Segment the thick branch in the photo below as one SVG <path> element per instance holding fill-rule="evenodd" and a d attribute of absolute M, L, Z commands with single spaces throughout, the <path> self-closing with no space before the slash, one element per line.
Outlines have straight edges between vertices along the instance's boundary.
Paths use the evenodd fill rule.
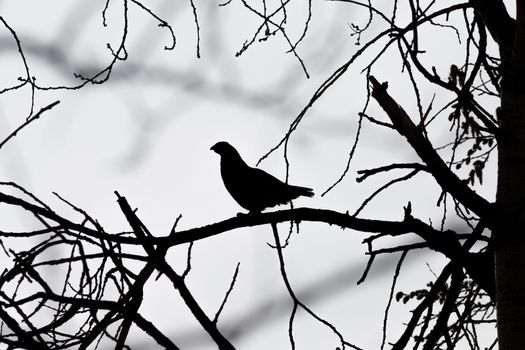
<path fill-rule="evenodd" d="M 377 233 L 387 232 L 393 235 L 398 235 L 413 232 L 414 226 L 402 221 L 397 222 L 395 221 L 373 220 L 353 217 L 348 214 L 325 209 L 303 208 L 296 208 L 294 209 L 283 210 L 252 215 L 244 214 L 239 214 L 235 217 L 222 221 L 204 226 L 176 232 L 176 234 L 166 237 L 162 237 L 152 238 L 156 245 L 169 247 L 199 240 L 236 229 L 246 227 L 250 227 L 274 223 L 294 221 L 299 222 L 303 221 L 322 222 L 332 225 L 338 226 L 344 229 L 347 228 L 362 232 Z"/>
<path fill-rule="evenodd" d="M 490 254 L 478 254 L 468 253 L 468 247 L 462 247 L 459 241 L 459 236 L 453 231 L 442 231 L 436 230 L 427 224 L 409 215 L 405 217 L 403 221 L 389 221 L 364 219 L 351 216 L 347 214 L 325 209 L 301 208 L 295 209 L 278 211 L 253 215 L 241 215 L 219 222 L 205 226 L 177 232 L 167 237 L 152 238 L 155 245 L 166 247 L 170 247 L 195 241 L 239 228 L 293 221 L 297 222 L 304 221 L 321 222 L 362 232 L 377 233 L 384 235 L 396 236 L 411 233 L 416 234 L 428 243 L 429 248 L 441 253 L 451 260 L 455 261 L 465 268 L 471 277 L 490 295 L 494 296 L 493 271 L 490 267 Z"/>
<path fill-rule="evenodd" d="M 373 88 L 372 95 L 387 114 L 398 132 L 406 138 L 409 143 L 423 161 L 428 167 L 430 172 L 444 191 L 448 192 L 467 208 L 471 210 L 479 216 L 484 218 L 491 213 L 491 204 L 472 190 L 467 184 L 459 179 L 449 168 L 437 153 L 429 141 L 412 121 L 407 114 L 387 92 L 386 84 L 381 84 L 372 76 L 369 77 Z M 489 226 L 491 226 L 490 219 Z"/>
<path fill-rule="evenodd" d="M 500 46 L 500 53 L 504 54 L 507 51 L 512 47 L 515 29 L 515 20 L 511 18 L 502 0 L 471 0 L 472 5 L 478 14 L 479 14 L 494 40 Z"/>

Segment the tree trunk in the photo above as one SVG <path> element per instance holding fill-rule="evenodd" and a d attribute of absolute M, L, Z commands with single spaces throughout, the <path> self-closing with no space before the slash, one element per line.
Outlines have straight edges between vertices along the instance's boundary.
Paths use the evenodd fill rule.
<path fill-rule="evenodd" d="M 499 349 L 506 350 L 519 350 L 524 348 L 525 340 L 525 78 L 524 70 L 525 60 L 525 28 L 524 24 L 525 16 L 525 0 L 517 0 L 517 20 L 512 50 L 509 57 L 503 57 L 503 71 L 500 120 L 500 132 L 498 136 L 499 169 L 496 201 L 499 214 L 500 223 L 495 231 L 496 295 L 498 327 Z"/>

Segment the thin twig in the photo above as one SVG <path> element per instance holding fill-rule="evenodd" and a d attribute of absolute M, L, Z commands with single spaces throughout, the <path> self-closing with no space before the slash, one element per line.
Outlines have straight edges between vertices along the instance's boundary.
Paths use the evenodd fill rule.
<path fill-rule="evenodd" d="M 8 136 L 1 142 L 0 143 L 0 149 L 12 138 L 16 136 L 19 131 L 20 131 L 34 121 L 40 118 L 43 113 L 51 109 L 60 103 L 58 100 L 40 109 L 35 115 L 31 116 Z"/>
<path fill-rule="evenodd" d="M 237 263 L 237 265 L 229 287 L 218 310 L 215 315 L 214 320 L 213 318 L 213 323 L 217 324 L 220 315 L 224 307 L 225 306 L 229 296 L 233 289 L 236 282 L 239 270 L 240 263 Z"/>
<path fill-rule="evenodd" d="M 386 342 L 387 332 L 387 324 L 390 307 L 392 302 L 393 298 L 398 277 L 400 273 L 401 267 L 406 256 L 409 250 L 403 250 L 395 269 L 387 305 L 385 309 L 383 322 L 382 333 L 382 340 L 380 349 L 383 350 Z"/>

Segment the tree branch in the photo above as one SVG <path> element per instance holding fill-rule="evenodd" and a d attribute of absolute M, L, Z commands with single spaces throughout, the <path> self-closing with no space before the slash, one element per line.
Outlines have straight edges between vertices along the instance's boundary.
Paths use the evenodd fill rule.
<path fill-rule="evenodd" d="M 205 226 L 177 232 L 177 234 L 166 237 L 151 238 L 156 246 L 172 247 L 177 245 L 195 241 L 239 228 L 293 221 L 297 222 L 306 221 L 319 222 L 363 232 L 378 233 L 382 235 L 397 236 L 409 233 L 415 233 L 428 243 L 430 249 L 441 253 L 465 267 L 468 274 L 492 297 L 494 293 L 493 269 L 489 268 L 491 263 L 489 253 L 469 253 L 470 244 L 465 246 L 460 245 L 460 237 L 452 230 L 443 231 L 437 230 L 410 215 L 405 215 L 404 221 L 389 221 L 364 219 L 351 216 L 347 214 L 325 209 L 301 208 L 292 209 L 252 215 L 242 214 L 226 220 Z M 485 226 L 480 224 L 470 236 L 475 241 Z"/>
<path fill-rule="evenodd" d="M 387 92 L 387 83 L 380 84 L 373 76 L 369 76 L 373 88 L 372 95 L 387 114 L 398 132 L 405 137 L 415 151 L 427 166 L 433 176 L 444 191 L 448 192 L 467 208 L 471 210 L 481 217 L 488 217 L 491 213 L 491 205 L 487 200 L 480 196 L 470 188 L 453 173 L 437 153 L 427 138 L 425 138 L 419 128 L 415 125 L 407 114 Z M 491 219 L 488 224 L 492 226 Z"/>
<path fill-rule="evenodd" d="M 166 261 L 165 256 L 169 246 L 157 245 L 156 250 L 149 239 L 150 235 L 142 222 L 136 215 L 125 198 L 115 192 L 118 198 L 118 202 L 122 210 L 134 232 L 151 259 L 143 269 L 140 275 L 144 278 L 137 278 L 133 287 L 138 286 L 135 290 L 133 301 L 137 301 L 132 306 L 136 306 L 136 310 L 130 310 L 129 321 L 123 325 L 127 326 L 123 331 L 123 337 L 119 337 L 122 341 L 122 345 L 127 336 L 126 330 L 129 330 L 129 323 L 136 313 L 142 300 L 142 290 L 144 285 L 156 268 L 168 277 L 174 286 L 179 292 L 184 301 L 197 320 L 213 339 L 221 350 L 234 349 L 234 346 L 220 333 L 215 322 L 211 320 L 197 302 L 187 287 L 182 277 L 176 273 Z M 177 236 L 179 234 L 173 230 L 169 237 Z M 130 289 L 130 293 L 134 291 Z"/>
<path fill-rule="evenodd" d="M 432 286 L 428 293 L 421 303 L 412 311 L 412 315 L 411 319 L 408 323 L 402 335 L 397 342 L 393 345 L 392 350 L 401 350 L 406 349 L 407 344 L 411 337 L 419 322 L 420 317 L 427 308 L 431 307 L 435 300 L 437 295 L 442 289 L 449 277 L 453 273 L 454 266 L 451 261 L 442 271 L 440 275 L 436 280 Z"/>
<path fill-rule="evenodd" d="M 2 141 L 0 143 L 0 149 L 12 138 L 16 136 L 18 132 L 34 121 L 40 118 L 41 115 L 45 112 L 51 109 L 55 106 L 61 102 L 57 100 L 57 101 L 54 102 L 42 108 L 34 115 L 29 116 L 24 123 L 23 123 L 8 136 Z"/>

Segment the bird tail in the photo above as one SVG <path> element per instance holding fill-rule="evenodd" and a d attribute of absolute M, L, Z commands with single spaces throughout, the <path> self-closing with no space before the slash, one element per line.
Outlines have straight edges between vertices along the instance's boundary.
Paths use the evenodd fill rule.
<path fill-rule="evenodd" d="M 312 189 L 310 188 L 298 186 L 293 186 L 293 188 L 297 196 L 302 196 L 313 197 L 314 195 L 314 193 Z"/>

